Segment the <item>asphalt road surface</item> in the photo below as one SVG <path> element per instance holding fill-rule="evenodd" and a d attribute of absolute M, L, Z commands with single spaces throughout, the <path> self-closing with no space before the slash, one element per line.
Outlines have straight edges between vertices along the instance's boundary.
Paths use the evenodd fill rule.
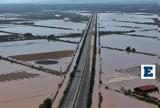
<path fill-rule="evenodd" d="M 96 22 L 96 14 L 93 13 L 93 14 L 90 21 L 90 26 L 86 29 L 88 29 L 88 31 L 85 43 L 84 42 L 84 46 L 80 60 L 76 70 L 75 71 L 75 76 L 71 85 L 68 92 L 67 91 L 66 98 L 64 100 L 63 105 L 62 103 L 62 108 L 86 108 L 87 106 L 88 93 L 89 91 L 90 83 L 92 68 L 92 61 L 94 45 L 95 32 Z"/>

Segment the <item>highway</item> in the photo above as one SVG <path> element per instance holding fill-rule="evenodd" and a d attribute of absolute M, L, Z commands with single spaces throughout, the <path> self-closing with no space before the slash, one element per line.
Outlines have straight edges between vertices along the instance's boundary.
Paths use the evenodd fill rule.
<path fill-rule="evenodd" d="M 89 23 L 88 26 L 89 24 L 88 28 L 86 28 L 88 32 L 86 34 L 86 39 L 83 41 L 84 45 L 81 56 L 80 55 L 80 60 L 76 69 L 74 70 L 75 74 L 74 79 L 73 79 L 70 87 L 68 91 L 61 107 L 62 108 L 86 108 L 87 106 L 88 93 L 89 93 L 90 82 L 92 69 L 93 53 L 95 41 L 94 42 L 95 37 L 95 33 L 96 23 L 97 17 L 95 13 L 93 13 Z"/>

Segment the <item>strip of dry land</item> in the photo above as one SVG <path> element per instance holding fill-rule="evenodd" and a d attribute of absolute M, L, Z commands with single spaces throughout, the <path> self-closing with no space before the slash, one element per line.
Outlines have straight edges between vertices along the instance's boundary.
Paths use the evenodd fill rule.
<path fill-rule="evenodd" d="M 64 50 L 66 51 L 62 51 L 50 52 L 39 53 L 33 54 L 28 54 L 22 55 L 10 56 L 11 58 L 23 61 L 34 61 L 48 59 L 58 59 L 66 57 L 70 57 L 74 54 L 74 50 Z"/>
<path fill-rule="evenodd" d="M 24 71 L 20 72 L 13 73 L 1 74 L 0 77 L 0 82 L 4 82 L 8 81 L 17 80 L 22 79 L 20 80 L 32 78 L 39 76 L 39 74 L 28 73 Z"/>

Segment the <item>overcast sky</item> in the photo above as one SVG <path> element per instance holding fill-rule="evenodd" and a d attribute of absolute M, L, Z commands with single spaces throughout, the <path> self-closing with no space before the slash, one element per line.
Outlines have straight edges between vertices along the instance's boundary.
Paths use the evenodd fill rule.
<path fill-rule="evenodd" d="M 139 2 L 143 3 L 152 2 L 157 2 L 160 0 L 0 0 L 0 3 L 76 3 L 74 4 L 79 3 L 135 3 Z"/>

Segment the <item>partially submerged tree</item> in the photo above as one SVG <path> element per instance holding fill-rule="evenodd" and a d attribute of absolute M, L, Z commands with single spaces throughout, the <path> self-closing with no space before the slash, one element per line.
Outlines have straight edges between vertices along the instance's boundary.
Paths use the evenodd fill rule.
<path fill-rule="evenodd" d="M 135 53 L 136 51 L 135 47 L 134 49 L 133 47 L 132 52 Z"/>
<path fill-rule="evenodd" d="M 40 103 L 39 108 L 51 108 L 52 102 L 53 101 L 49 98 L 48 98 L 44 100 L 43 104 L 41 104 Z"/>
<path fill-rule="evenodd" d="M 131 49 L 132 48 L 128 46 L 125 50 L 128 52 L 130 52 Z"/>

